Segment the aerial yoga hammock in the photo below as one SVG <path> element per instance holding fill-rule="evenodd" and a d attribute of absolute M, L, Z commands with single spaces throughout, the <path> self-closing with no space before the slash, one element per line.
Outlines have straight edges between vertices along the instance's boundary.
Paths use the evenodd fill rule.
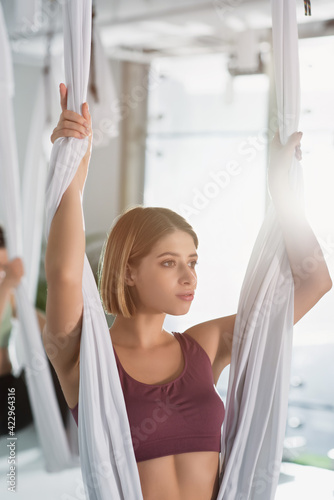
<path fill-rule="evenodd" d="M 19 362 L 25 369 L 26 380 L 35 423 L 47 470 L 56 471 L 79 463 L 71 453 L 62 420 L 49 368 L 33 303 L 35 298 L 39 268 L 40 250 L 38 238 L 41 243 L 44 200 L 38 205 L 37 201 L 40 197 L 37 191 L 45 182 L 42 166 L 46 170 L 40 161 L 35 161 L 37 157 L 34 150 L 38 140 L 34 140 L 28 152 L 25 173 L 25 184 L 21 192 L 20 183 L 12 100 L 14 93 L 14 81 L 10 47 L 5 25 L 1 3 L 0 6 L 0 58 L 1 62 L 0 85 L 0 107 L 1 111 L 0 130 L 0 199 L 4 225 L 6 229 L 8 254 L 10 259 L 20 256 L 24 262 L 26 273 L 15 292 L 19 322 L 18 343 L 21 347 L 21 358 Z M 38 125 L 35 121 L 31 127 L 38 133 Z"/>
<path fill-rule="evenodd" d="M 41 76 L 36 94 L 36 100 L 29 129 L 27 148 L 21 179 L 19 173 L 12 101 L 14 93 L 13 63 L 1 3 L 0 6 L 0 58 L 2 70 L 0 74 L 1 104 L 0 145 L 0 195 L 1 209 L 7 234 L 10 258 L 23 254 L 25 269 L 25 277 L 17 295 L 19 321 L 15 321 L 11 335 L 14 345 L 15 363 L 14 370 L 19 372 L 24 367 L 38 437 L 47 471 L 52 472 L 79 465 L 76 447 L 77 429 L 74 423 L 65 429 L 62 421 L 56 396 L 50 377 L 49 362 L 45 353 L 33 305 L 35 301 L 40 264 L 44 209 L 45 205 L 45 186 L 47 170 L 47 163 L 43 147 L 43 134 L 47 133 L 46 119 L 47 99 L 45 92 L 45 84 L 52 92 L 52 82 L 53 72 L 50 64 L 47 72 Z M 97 126 L 101 120 L 108 121 L 114 126 L 104 131 L 103 140 L 99 136 L 99 143 L 105 145 L 109 137 L 117 134 L 117 112 L 110 116 L 115 98 L 114 85 L 99 36 L 95 31 L 95 66 L 98 101 L 91 104 L 91 110 Z M 31 17 L 36 6 L 30 0 Z"/>
<path fill-rule="evenodd" d="M 286 419 L 291 353 L 293 321 L 294 284 L 281 230 L 276 219 L 274 207 L 271 203 L 254 248 L 242 287 L 235 326 L 224 428 L 222 435 L 222 462 L 218 500 L 270 500 L 274 498 L 280 467 Z M 82 286 L 84 306 L 80 352 L 79 421 L 79 445 L 83 478 L 87 497 L 91 500 L 142 500 L 139 476 L 133 448 L 124 399 L 106 320 L 92 271 L 85 255 Z M 280 138 L 283 145 L 290 134 L 297 129 L 299 114 L 299 88 L 296 15 L 294 3 L 289 0 L 272 0 L 273 35 Z M 68 0 L 64 5 L 65 74 L 68 91 L 68 109 L 81 113 L 81 105 L 86 99 L 90 53 L 91 15 L 91 0 Z M 46 191 L 46 232 L 48 237 L 52 220 L 63 195 L 72 180 L 88 146 L 88 139 L 59 138 L 53 147 Z M 295 159 L 291 171 L 291 180 L 296 189 L 302 186 L 301 167 Z"/>
<path fill-rule="evenodd" d="M 269 500 L 274 498 L 279 476 L 286 422 L 290 376 L 294 309 L 294 283 L 281 229 L 277 220 L 275 208 L 272 201 L 254 246 L 241 291 L 234 331 L 232 355 L 226 404 L 227 408 L 222 436 L 222 458 L 221 483 L 217 500 L 248 499 Z M 277 103 L 278 128 L 281 143 L 285 144 L 290 135 L 298 129 L 300 99 L 297 20 L 295 3 L 288 0 L 271 0 L 274 66 Z M 290 183 L 299 199 L 303 201 L 303 178 L 301 166 L 295 156 L 290 171 Z"/>

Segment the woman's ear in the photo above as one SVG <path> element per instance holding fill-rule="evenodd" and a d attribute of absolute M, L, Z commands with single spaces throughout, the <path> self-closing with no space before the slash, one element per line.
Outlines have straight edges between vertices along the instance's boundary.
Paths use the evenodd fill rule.
<path fill-rule="evenodd" d="M 130 265 L 128 264 L 127 263 L 125 277 L 125 281 L 128 286 L 133 286 L 135 285 L 134 276 L 134 272 Z"/>

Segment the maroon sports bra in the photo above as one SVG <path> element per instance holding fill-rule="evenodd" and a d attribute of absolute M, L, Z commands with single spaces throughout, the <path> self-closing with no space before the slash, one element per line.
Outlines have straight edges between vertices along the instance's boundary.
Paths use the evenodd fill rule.
<path fill-rule="evenodd" d="M 221 446 L 221 429 L 225 414 L 224 404 L 214 384 L 211 362 L 207 354 L 197 341 L 188 334 L 173 332 L 174 336 L 180 343 L 184 359 L 184 368 L 181 374 L 174 380 L 163 384 L 155 385 L 147 384 L 137 381 L 124 371 L 114 348 L 115 357 L 125 401 L 135 455 L 137 462 L 174 454 L 201 451 L 213 451 L 220 452 Z M 78 424 L 78 404 L 71 412 Z"/>

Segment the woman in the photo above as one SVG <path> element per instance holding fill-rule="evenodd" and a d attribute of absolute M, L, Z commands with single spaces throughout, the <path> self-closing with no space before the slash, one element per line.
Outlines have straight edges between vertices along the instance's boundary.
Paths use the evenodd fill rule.
<path fill-rule="evenodd" d="M 8 419 L 8 388 L 15 389 L 16 406 L 15 425 L 15 431 L 23 429 L 32 422 L 32 414 L 25 379 L 24 369 L 19 376 L 15 376 L 11 373 L 13 368 L 10 358 L 8 349 L 10 337 L 12 330 L 12 317 L 16 317 L 16 313 L 15 300 L 13 292 L 19 285 L 24 274 L 23 261 L 19 258 L 9 260 L 6 245 L 4 231 L 0 225 L 0 435 L 8 435 L 8 427 L 11 423 Z"/>
<path fill-rule="evenodd" d="M 14 291 L 19 285 L 24 275 L 24 267 L 22 259 L 17 257 L 9 261 L 6 245 L 4 229 L 0 225 L 0 435 L 8 434 L 8 388 L 15 389 L 16 404 L 15 429 L 17 431 L 24 428 L 32 422 L 33 418 L 26 384 L 25 369 L 21 371 L 19 376 L 14 376 L 12 373 L 13 368 L 9 354 L 9 343 L 12 330 L 12 318 L 17 318 L 16 302 L 15 300 Z M 50 364 L 51 373 L 56 393 L 64 424 L 65 426 L 68 412 L 66 406 L 63 394 L 59 385 L 58 379 L 52 365 Z M 40 331 L 42 332 L 45 325 L 45 315 L 43 311 L 36 309 L 36 313 Z"/>
<path fill-rule="evenodd" d="M 214 387 L 222 371 L 230 362 L 235 315 L 219 318 L 193 326 L 182 334 L 171 334 L 163 329 L 165 314 L 182 315 L 188 313 L 196 288 L 197 238 L 189 223 L 168 209 L 135 207 L 118 218 L 105 245 L 100 274 L 100 292 L 105 310 L 117 315 L 110 332 L 126 404 L 144 500 L 211 500 L 217 498 L 220 442 L 220 429 L 224 414 L 223 404 Z M 90 146 L 64 196 L 51 224 L 45 263 L 48 291 L 46 314 L 47 321 L 43 336 L 44 344 L 60 380 L 67 403 L 76 417 L 79 391 L 79 360 L 83 304 L 82 295 L 82 276 L 85 246 L 84 226 L 81 202 L 90 156 Z M 276 137 L 273 143 L 269 173 L 269 185 L 282 227 L 295 284 L 294 324 L 331 288 L 331 280 L 318 243 L 289 187 L 288 173 L 294 153 L 299 159 L 301 134 L 295 133 L 283 148 Z M 66 110 L 67 90 L 62 83 L 60 87 L 62 114 L 51 138 L 52 142 L 61 137 L 91 138 L 91 123 L 87 103 L 82 105 L 82 116 Z M 304 261 L 317 253 L 318 268 L 311 273 L 299 273 Z M 65 346 L 64 350 L 53 349 L 53 344 Z M 150 430 L 143 425 L 150 421 Z"/>
<path fill-rule="evenodd" d="M 8 345 L 12 327 L 11 320 L 12 316 L 15 316 L 15 303 L 13 291 L 19 284 L 24 273 L 22 260 L 19 257 L 9 261 L 5 241 L 4 231 L 0 225 L 0 376 L 11 374 L 12 367 L 8 351 Z"/>

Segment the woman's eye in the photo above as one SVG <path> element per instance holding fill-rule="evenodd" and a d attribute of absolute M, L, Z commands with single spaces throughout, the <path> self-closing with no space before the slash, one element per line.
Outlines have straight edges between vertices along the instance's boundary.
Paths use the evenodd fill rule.
<path fill-rule="evenodd" d="M 170 261 L 164 261 L 162 264 L 166 267 L 171 267 L 171 263 L 172 264 L 175 262 L 172 260 L 168 260 Z"/>
<path fill-rule="evenodd" d="M 161 264 L 165 267 L 174 267 L 176 264 L 177 263 L 173 260 L 167 260 L 169 261 L 165 261 Z M 195 268 L 195 267 L 198 263 L 198 261 L 193 261 L 189 263 L 189 265 L 190 267 Z"/>

